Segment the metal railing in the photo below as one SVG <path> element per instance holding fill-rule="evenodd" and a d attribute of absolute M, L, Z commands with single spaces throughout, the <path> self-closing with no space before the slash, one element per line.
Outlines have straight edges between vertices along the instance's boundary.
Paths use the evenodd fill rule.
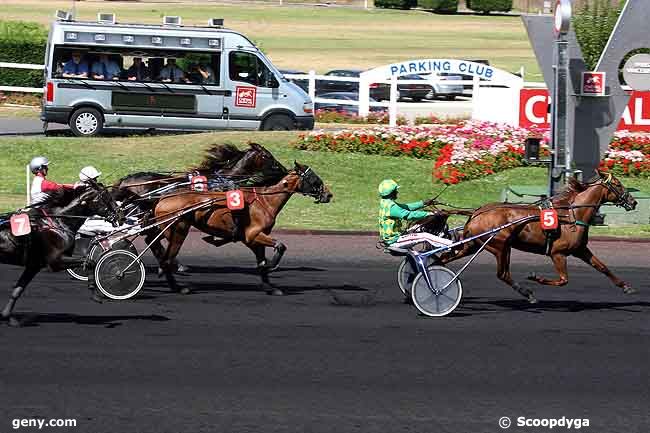
<path fill-rule="evenodd" d="M 0 68 L 26 69 L 29 70 L 43 70 L 45 65 L 31 64 L 22 64 L 14 63 L 0 62 Z M 14 86 L 0 86 L 0 91 L 22 92 L 27 93 L 43 93 L 43 88 L 26 87 Z"/>

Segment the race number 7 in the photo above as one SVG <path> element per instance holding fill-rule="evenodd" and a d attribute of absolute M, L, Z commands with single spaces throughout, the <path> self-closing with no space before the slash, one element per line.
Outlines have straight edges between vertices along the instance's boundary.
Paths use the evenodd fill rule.
<path fill-rule="evenodd" d="M 11 231 L 14 236 L 23 236 L 29 234 L 31 231 L 31 227 L 28 214 L 19 214 L 13 215 L 10 219 Z"/>
<path fill-rule="evenodd" d="M 226 195 L 227 203 L 227 207 L 231 210 L 240 210 L 244 208 L 244 196 L 242 190 L 233 190 L 227 192 Z"/>
<path fill-rule="evenodd" d="M 557 229 L 558 225 L 558 217 L 557 213 L 555 209 L 542 209 L 540 215 L 540 220 L 542 229 L 547 230 L 552 230 Z"/>

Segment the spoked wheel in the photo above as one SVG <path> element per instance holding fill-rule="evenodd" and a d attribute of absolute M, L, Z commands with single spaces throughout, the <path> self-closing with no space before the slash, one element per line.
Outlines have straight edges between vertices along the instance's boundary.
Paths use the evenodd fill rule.
<path fill-rule="evenodd" d="M 462 297 L 462 285 L 460 279 L 454 279 L 456 275 L 452 270 L 442 266 L 435 265 L 428 267 L 428 274 L 432 287 L 430 288 L 423 274 L 419 273 L 414 279 L 411 291 L 414 304 L 419 311 L 425 315 L 433 317 L 439 317 L 444 316 L 452 312 L 458 305 Z M 450 281 L 452 283 L 443 289 Z"/>
<path fill-rule="evenodd" d="M 78 280 L 83 281 L 88 281 L 89 277 L 89 272 L 92 272 L 89 262 L 96 264 L 100 257 L 106 250 L 98 243 L 94 243 L 87 256 L 87 260 L 83 264 L 73 268 L 66 269 L 69 275 Z M 111 250 L 118 250 L 116 249 L 126 250 L 133 253 L 137 256 L 138 252 L 134 245 L 128 239 L 124 239 L 115 243 L 111 246 Z M 77 248 L 75 244 L 75 255 L 77 251 Z"/>
<path fill-rule="evenodd" d="M 416 267 L 415 263 L 406 255 L 401 262 L 398 269 L 398 276 L 397 278 L 399 287 L 403 294 L 406 299 L 409 299 L 411 296 L 411 289 L 414 281 L 419 271 Z M 427 260 L 427 266 L 429 266 L 434 262 L 430 256 Z"/>
<path fill-rule="evenodd" d="M 100 292 L 110 299 L 121 300 L 128 299 L 136 295 L 142 289 L 145 279 L 145 267 L 141 260 L 137 260 L 137 255 L 127 250 L 111 250 L 103 254 L 95 266 L 94 273 L 95 283 Z"/>

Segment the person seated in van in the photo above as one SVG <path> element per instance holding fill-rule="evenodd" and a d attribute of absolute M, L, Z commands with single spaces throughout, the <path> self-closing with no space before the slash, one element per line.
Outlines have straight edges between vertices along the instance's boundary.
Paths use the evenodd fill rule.
<path fill-rule="evenodd" d="M 173 58 L 169 58 L 165 67 L 162 68 L 160 72 L 160 80 L 163 82 L 169 82 L 176 83 L 187 82 L 186 76 L 184 71 L 176 65 L 176 60 Z"/>
<path fill-rule="evenodd" d="M 69 61 L 64 64 L 63 69 L 62 77 L 67 78 L 88 78 L 88 74 L 89 70 L 88 65 L 82 58 L 81 52 L 76 51 L 72 53 L 72 57 Z"/>
<path fill-rule="evenodd" d="M 205 62 L 201 62 L 201 63 L 193 65 L 191 69 L 190 80 L 193 82 L 201 84 L 212 84 L 216 83 L 215 74 L 213 69 Z"/>
<path fill-rule="evenodd" d="M 150 78 L 150 73 L 149 69 L 145 64 L 140 57 L 134 57 L 132 66 L 128 68 L 127 73 L 127 79 L 130 81 L 148 81 Z"/>
<path fill-rule="evenodd" d="M 122 71 L 116 62 L 110 59 L 107 54 L 101 54 L 98 62 L 93 63 L 91 73 L 93 79 L 100 80 L 119 80 L 120 75 Z"/>

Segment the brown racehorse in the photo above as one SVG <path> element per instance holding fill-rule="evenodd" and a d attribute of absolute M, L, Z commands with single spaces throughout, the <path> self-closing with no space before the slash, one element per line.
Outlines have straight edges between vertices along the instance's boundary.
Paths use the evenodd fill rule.
<path fill-rule="evenodd" d="M 536 254 L 544 255 L 548 253 L 559 275 L 559 279 L 554 280 L 531 274 L 528 278 L 543 285 L 562 286 L 568 283 L 566 259 L 571 255 L 584 261 L 606 276 L 626 294 L 635 293 L 633 288 L 610 272 L 606 265 L 594 255 L 588 247 L 588 224 L 601 205 L 608 202 L 624 208 L 629 211 L 634 209 L 638 204 L 616 177 L 599 171 L 597 180 L 584 184 L 572 179 L 567 191 L 551 199 L 553 206 L 559 214 L 560 224 L 550 245 L 538 219 L 528 220 L 501 230 L 485 248 L 495 256 L 497 263 L 497 277 L 515 289 L 532 303 L 537 302 L 532 290 L 522 287 L 512 279 L 510 268 L 510 257 L 512 248 Z M 496 203 L 486 205 L 474 211 L 464 227 L 463 239 L 484 233 L 498 226 L 529 216 L 539 215 L 540 207 L 533 205 L 520 205 Z M 464 245 L 463 249 L 443 255 L 440 260 L 445 263 L 473 254 L 489 237 L 485 236 Z"/>
<path fill-rule="evenodd" d="M 165 232 L 168 246 L 161 262 L 161 266 L 170 286 L 174 290 L 179 290 L 173 274 L 174 260 L 180 249 L 192 226 L 219 239 L 210 242 L 217 246 L 240 240 L 254 252 L 261 275 L 263 289 L 270 293 L 280 295 L 282 291 L 270 285 L 268 275 L 278 264 L 286 249 L 284 244 L 269 235 L 276 221 L 276 217 L 295 192 L 315 198 L 315 203 L 328 203 L 333 195 L 315 172 L 309 167 L 295 163 L 294 170 L 290 172 L 276 184 L 268 187 L 250 188 L 244 191 L 246 206 L 240 211 L 230 211 L 226 206 L 226 192 L 214 192 L 200 193 L 194 192 L 178 194 L 162 198 L 155 207 L 154 214 L 156 218 L 166 218 L 203 202 L 212 201 L 212 206 L 191 212 L 181 217 L 178 223 Z M 276 251 L 273 257 L 267 264 L 265 254 L 265 247 L 272 247 Z M 181 293 L 189 293 L 189 288 L 182 288 Z M 233 219 L 233 212 L 239 212 L 238 218 Z M 239 232 L 238 238 L 232 235 Z"/>

